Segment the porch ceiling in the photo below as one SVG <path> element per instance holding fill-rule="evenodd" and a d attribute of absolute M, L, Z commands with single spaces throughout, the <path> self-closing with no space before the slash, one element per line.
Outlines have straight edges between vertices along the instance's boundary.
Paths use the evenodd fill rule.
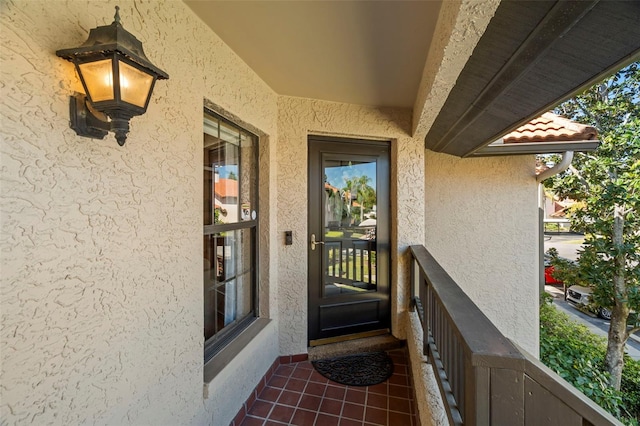
<path fill-rule="evenodd" d="M 425 138 L 425 148 L 462 157 L 472 155 L 480 149 L 640 56 L 640 1 L 590 0 L 579 1 L 551 0 L 526 1 L 502 0 L 464 68 L 434 66 L 429 61 L 443 54 L 441 64 L 452 65 L 456 56 L 465 57 L 456 48 L 461 41 L 474 39 L 472 21 L 462 34 L 446 33 L 446 19 L 459 30 L 463 19 L 453 9 L 475 8 L 477 13 L 494 12 L 495 1 L 461 0 L 457 2 L 423 1 L 268 1 L 184 0 L 186 4 L 278 94 L 365 105 L 414 108 L 414 135 Z"/>
<path fill-rule="evenodd" d="M 458 79 L 425 139 L 426 148 L 458 156 L 472 155 L 484 146 L 494 141 L 625 65 L 640 57 L 640 2 L 596 0 L 584 1 L 507 1 L 503 0 Z"/>
<path fill-rule="evenodd" d="M 186 4 L 278 94 L 366 105 L 411 108 L 414 103 L 440 8 L 441 1 L 229 1 L 185 0 Z"/>

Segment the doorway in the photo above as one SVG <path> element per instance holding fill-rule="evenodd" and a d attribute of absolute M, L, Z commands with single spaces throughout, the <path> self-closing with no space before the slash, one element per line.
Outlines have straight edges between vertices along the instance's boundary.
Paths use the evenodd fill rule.
<path fill-rule="evenodd" d="M 309 318 L 308 329 L 310 346 L 344 339 L 357 334 L 375 332 L 381 330 L 388 331 L 390 323 L 390 248 L 389 143 L 309 136 L 308 237 L 309 246 L 308 266 Z"/>

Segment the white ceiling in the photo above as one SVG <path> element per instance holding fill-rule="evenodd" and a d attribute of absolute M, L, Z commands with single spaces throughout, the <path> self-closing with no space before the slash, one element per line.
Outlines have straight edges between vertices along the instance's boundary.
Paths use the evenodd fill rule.
<path fill-rule="evenodd" d="M 413 107 L 440 6 L 440 1 L 239 1 L 185 0 L 186 4 L 278 94 L 374 106 Z"/>

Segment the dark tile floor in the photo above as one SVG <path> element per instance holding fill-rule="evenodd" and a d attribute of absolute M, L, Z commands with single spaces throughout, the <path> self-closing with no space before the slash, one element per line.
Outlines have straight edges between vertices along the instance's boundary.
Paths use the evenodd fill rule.
<path fill-rule="evenodd" d="M 295 425 L 308 426 L 312 425 L 327 426 L 337 425 L 352 426 L 376 425 L 415 426 L 419 424 L 415 415 L 415 405 L 406 349 L 388 351 L 394 362 L 394 373 L 386 382 L 376 385 L 365 387 L 348 386 L 329 381 L 314 370 L 311 362 L 307 361 L 280 365 L 250 408 L 242 422 L 242 426 L 265 425 Z"/>

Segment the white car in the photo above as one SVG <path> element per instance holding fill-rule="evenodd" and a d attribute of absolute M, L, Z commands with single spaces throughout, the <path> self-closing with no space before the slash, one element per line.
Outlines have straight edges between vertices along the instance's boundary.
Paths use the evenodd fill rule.
<path fill-rule="evenodd" d="M 611 311 L 607 308 L 595 305 L 593 303 L 591 299 L 592 290 L 591 288 L 577 285 L 573 285 L 567 289 L 566 300 L 577 307 L 583 306 L 591 310 L 595 310 L 598 316 L 609 321 L 611 318 Z"/>

